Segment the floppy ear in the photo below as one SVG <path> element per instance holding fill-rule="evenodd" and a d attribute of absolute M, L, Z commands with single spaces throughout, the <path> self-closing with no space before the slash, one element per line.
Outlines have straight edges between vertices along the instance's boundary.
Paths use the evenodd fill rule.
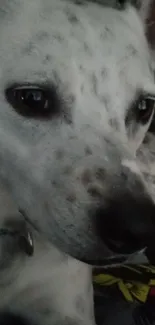
<path fill-rule="evenodd" d="M 121 8 L 125 7 L 127 4 L 131 4 L 132 5 L 136 8 L 139 13 L 141 17 L 144 21 L 147 20 L 147 19 L 150 14 L 152 5 L 155 1 L 155 0 L 117 0 L 116 2 L 118 7 L 119 6 Z"/>
<path fill-rule="evenodd" d="M 85 1 L 90 1 L 102 4 L 102 5 L 106 5 L 110 7 L 113 7 L 119 9 L 123 9 L 128 4 L 132 4 L 133 6 L 137 8 L 137 9 L 140 13 L 141 17 L 145 20 L 149 13 L 151 5 L 151 3 L 155 1 L 155 0 L 87 0 Z"/>
<path fill-rule="evenodd" d="M 154 0 L 131 0 L 131 3 L 136 7 L 140 14 L 140 15 L 144 21 L 146 21 L 150 15 L 151 11 L 151 8 L 153 4 Z"/>
<path fill-rule="evenodd" d="M 129 3 L 133 5 L 137 10 L 139 14 L 144 22 L 145 25 L 146 35 L 150 44 L 152 48 L 155 48 L 155 0 L 126 0 L 126 3 Z"/>

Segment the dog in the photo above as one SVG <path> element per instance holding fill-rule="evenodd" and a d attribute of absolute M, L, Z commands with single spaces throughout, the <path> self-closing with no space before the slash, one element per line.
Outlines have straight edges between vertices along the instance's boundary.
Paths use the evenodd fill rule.
<path fill-rule="evenodd" d="M 104 267 L 125 262 L 154 242 L 155 230 L 155 208 L 153 192 L 141 167 L 144 140 L 154 116 L 155 100 L 154 65 L 151 49 L 147 41 L 145 29 L 147 17 L 152 1 L 120 1 L 54 0 L 3 0 L 0 9 L 0 169 L 0 183 L 6 190 L 7 195 L 1 195 L 1 204 L 5 211 L 1 210 L 0 241 L 1 264 L 0 275 L 0 324 L 32 325 L 49 324 L 95 324 L 93 308 L 92 276 L 92 266 L 99 265 Z M 149 170 L 145 163 L 148 174 Z"/>

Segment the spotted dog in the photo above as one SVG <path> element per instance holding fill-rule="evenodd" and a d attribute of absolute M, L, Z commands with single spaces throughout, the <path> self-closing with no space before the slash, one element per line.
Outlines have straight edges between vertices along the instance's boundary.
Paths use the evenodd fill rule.
<path fill-rule="evenodd" d="M 2 0 L 0 9 L 0 181 L 17 207 L 17 213 L 8 212 L 1 218 L 0 233 L 0 323 L 21 325 L 94 324 L 93 301 L 91 281 L 91 266 L 96 265 L 106 266 L 124 262 L 154 242 L 155 234 L 155 208 L 153 196 L 137 161 L 137 153 L 153 120 L 155 99 L 154 66 L 145 31 L 145 24 L 151 1 L 131 1 L 43 0 Z M 4 205 L 4 195 L 0 203 Z"/>

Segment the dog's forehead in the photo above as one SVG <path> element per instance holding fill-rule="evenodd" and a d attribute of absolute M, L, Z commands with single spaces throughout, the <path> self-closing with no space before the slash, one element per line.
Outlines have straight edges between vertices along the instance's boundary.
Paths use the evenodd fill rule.
<path fill-rule="evenodd" d="M 93 98 L 101 99 L 102 103 L 106 101 L 108 97 L 112 98 L 121 97 L 122 103 L 130 100 L 130 88 L 133 97 L 137 89 L 141 89 L 148 81 L 152 81 L 152 75 L 149 65 L 149 53 L 146 41 L 144 36 L 142 24 L 135 11 L 131 8 L 121 11 L 102 6 L 96 3 L 86 2 L 73 1 L 63 0 L 43 0 L 39 1 L 35 0 L 25 4 L 24 0 L 17 0 L 12 8 L 12 15 L 7 11 L 2 19 L 3 25 L 1 31 L 0 40 L 2 45 L 1 50 L 1 61 L 5 62 L 0 67 L 3 78 L 3 83 L 20 82 L 55 82 L 63 85 L 69 93 L 79 96 L 92 93 Z M 123 88 L 128 90 L 123 93 Z M 102 97 L 103 94 L 107 96 Z"/>

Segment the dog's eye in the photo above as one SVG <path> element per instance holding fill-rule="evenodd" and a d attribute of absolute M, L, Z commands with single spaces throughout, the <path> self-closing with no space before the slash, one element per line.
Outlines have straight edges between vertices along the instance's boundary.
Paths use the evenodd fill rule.
<path fill-rule="evenodd" d="M 155 97 L 147 95 L 147 96 L 139 98 L 136 104 L 136 118 L 137 122 L 139 122 L 143 124 L 146 124 L 148 122 L 152 115 L 154 111 L 155 107 Z"/>
<path fill-rule="evenodd" d="M 133 121 L 133 120 L 144 125 L 148 123 L 155 109 L 155 96 L 147 95 L 143 96 L 138 96 L 140 97 L 136 100 L 134 102 L 130 108 L 126 117 L 126 124 L 127 126 L 131 123 L 129 122 Z"/>
<path fill-rule="evenodd" d="M 54 89 L 50 89 L 42 88 L 35 86 L 22 86 L 20 87 L 11 87 L 6 90 L 5 94 L 8 101 L 17 112 L 27 117 L 38 118 L 36 117 L 47 118 L 52 114 L 58 112 L 60 106 L 60 102 L 57 94 L 55 90 Z"/>

